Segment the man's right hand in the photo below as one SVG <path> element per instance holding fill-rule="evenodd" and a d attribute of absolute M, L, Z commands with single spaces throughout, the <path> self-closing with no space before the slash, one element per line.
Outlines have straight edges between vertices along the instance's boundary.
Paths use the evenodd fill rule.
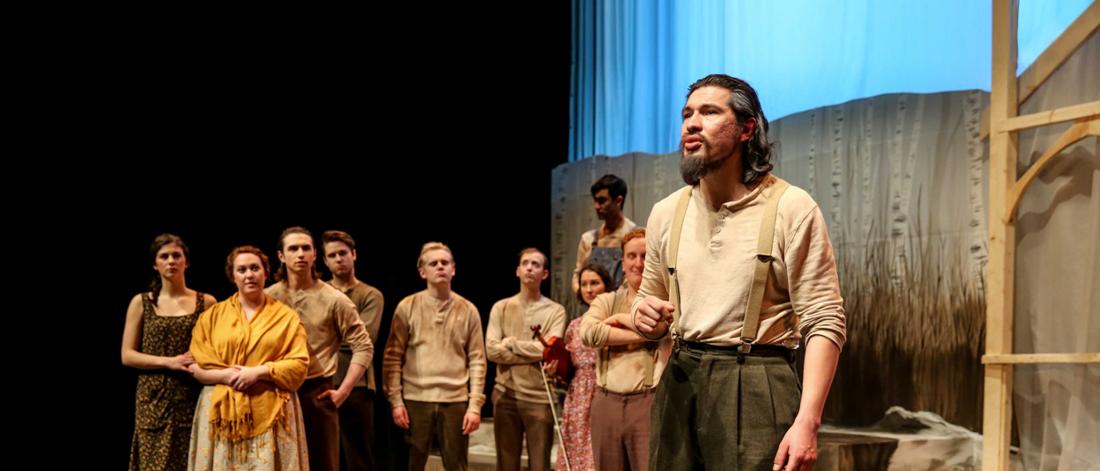
<path fill-rule="evenodd" d="M 400 428 L 407 430 L 409 429 L 409 419 L 406 407 L 400 406 L 392 409 L 392 416 L 395 424 Z"/>
<path fill-rule="evenodd" d="M 669 326 L 672 321 L 672 313 L 675 308 L 672 303 L 650 296 L 646 296 L 640 303 L 634 318 L 634 324 L 639 333 L 648 338 L 659 338 L 664 336 L 668 331 Z"/>

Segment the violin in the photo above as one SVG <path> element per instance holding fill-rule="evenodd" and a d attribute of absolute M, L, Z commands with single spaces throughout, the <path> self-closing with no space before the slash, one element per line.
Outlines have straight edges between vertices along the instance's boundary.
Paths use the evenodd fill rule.
<path fill-rule="evenodd" d="M 565 386 L 573 372 L 573 365 L 570 354 L 566 348 L 564 340 L 553 336 L 547 339 L 542 336 L 540 324 L 531 327 L 533 338 L 537 338 L 544 347 L 543 354 L 543 361 L 546 365 L 556 361 L 556 366 L 550 374 L 560 385 Z M 572 469 L 569 462 L 569 455 L 567 443 L 562 433 L 562 428 L 555 410 L 556 398 L 551 391 L 550 381 L 544 371 L 543 377 L 550 408 L 561 445 L 567 471 Z"/>
<path fill-rule="evenodd" d="M 539 340 L 544 346 L 543 355 L 543 361 L 548 364 L 553 361 L 556 361 L 556 367 L 551 374 L 561 380 L 568 380 L 573 375 L 573 365 L 570 353 L 566 348 L 564 339 L 552 336 L 548 339 L 543 336 L 541 332 L 541 325 L 535 325 L 531 327 L 533 333 L 533 337 Z"/>

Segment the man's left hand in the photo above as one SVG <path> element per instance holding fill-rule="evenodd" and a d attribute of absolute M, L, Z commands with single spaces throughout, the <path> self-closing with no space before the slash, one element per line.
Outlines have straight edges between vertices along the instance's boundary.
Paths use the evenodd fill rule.
<path fill-rule="evenodd" d="M 797 418 L 794 423 L 784 436 L 774 460 L 773 471 L 811 471 L 817 459 L 817 436 L 818 426 L 811 421 Z"/>

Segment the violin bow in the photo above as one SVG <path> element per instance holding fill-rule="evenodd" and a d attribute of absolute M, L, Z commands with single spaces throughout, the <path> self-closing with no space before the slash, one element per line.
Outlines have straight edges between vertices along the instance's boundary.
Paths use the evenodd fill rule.
<path fill-rule="evenodd" d="M 565 460 L 567 471 L 571 471 L 571 466 L 566 444 L 562 431 L 561 424 L 555 410 L 556 399 L 551 390 L 549 380 L 544 369 L 544 362 L 541 358 L 538 363 L 540 373 L 542 376 L 544 386 L 548 399 L 558 437 L 561 444 L 562 450 Z M 533 332 L 533 336 L 541 341 L 541 325 L 536 325 L 531 328 Z"/>

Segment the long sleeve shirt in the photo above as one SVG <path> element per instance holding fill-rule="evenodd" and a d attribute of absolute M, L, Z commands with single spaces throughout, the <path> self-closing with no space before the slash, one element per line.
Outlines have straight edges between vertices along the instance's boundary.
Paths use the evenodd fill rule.
<path fill-rule="evenodd" d="M 342 342 L 346 342 L 352 350 L 351 363 L 359 364 L 365 368 L 369 367 L 373 354 L 373 344 L 363 325 L 356 307 L 347 296 L 326 283 L 318 281 L 308 289 L 289 291 L 286 282 L 279 282 L 265 289 L 266 294 L 293 308 L 298 314 L 306 330 L 311 360 L 307 379 L 322 377 L 331 377 L 336 375 L 339 351 Z"/>
<path fill-rule="evenodd" d="M 393 408 L 404 407 L 404 400 L 445 403 L 468 402 L 467 411 L 479 414 L 485 399 L 484 388 L 486 368 L 485 349 L 480 317 L 476 306 L 453 291 L 447 301 L 438 300 L 426 290 L 404 298 L 396 308 L 383 358 L 383 376 L 384 390 Z"/>
<path fill-rule="evenodd" d="M 547 338 L 554 336 L 562 338 L 564 334 L 566 314 L 563 306 L 545 297 L 529 304 L 518 294 L 497 302 L 492 308 L 486 334 L 486 347 L 489 359 L 497 364 L 495 390 L 514 393 L 517 400 L 543 404 L 549 403 L 539 365 L 544 347 L 541 342 L 533 337 L 531 326 L 540 325 L 542 335 Z"/>
<path fill-rule="evenodd" d="M 679 330 L 685 340 L 721 345 L 739 345 L 754 272 L 758 237 L 766 200 L 761 195 L 762 190 L 776 181 L 769 175 L 766 181 L 738 200 L 725 203 L 716 211 L 710 208 L 697 188 L 693 193 L 685 215 L 679 248 L 677 274 L 681 305 L 678 314 Z M 802 337 L 824 336 L 841 348 L 846 337 L 845 318 L 834 254 L 822 213 L 809 194 L 792 185 L 780 198 L 772 251 L 773 257 L 765 286 L 757 343 L 796 347 Z M 642 284 L 630 312 L 635 312 L 646 295 L 669 300 L 668 246 L 675 211 L 680 192 L 676 192 L 656 204 L 651 212 L 647 228 L 647 252 Z"/>

